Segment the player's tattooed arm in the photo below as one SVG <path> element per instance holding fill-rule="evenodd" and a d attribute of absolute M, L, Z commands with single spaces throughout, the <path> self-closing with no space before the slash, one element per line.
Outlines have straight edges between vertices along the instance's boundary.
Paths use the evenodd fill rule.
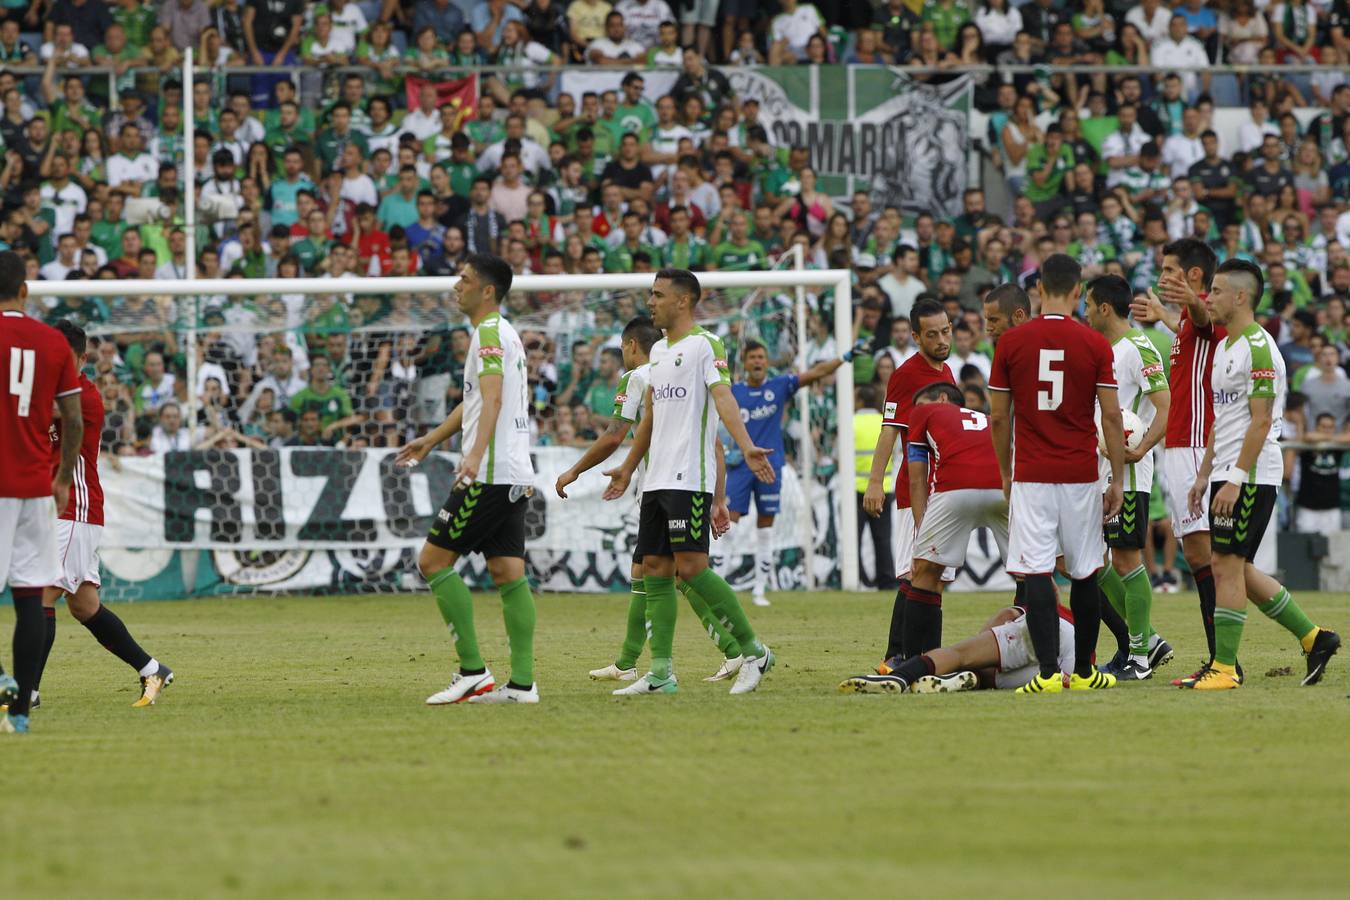
<path fill-rule="evenodd" d="M 744 459 L 758 480 L 764 483 L 773 483 L 775 476 L 769 449 L 754 446 L 740 415 L 740 409 L 728 384 L 716 384 L 710 389 L 720 418 L 730 434 L 741 449 Z"/>
<path fill-rule="evenodd" d="M 60 448 L 60 462 L 52 484 L 52 493 L 57 505 L 58 511 L 64 511 L 68 502 L 76 463 L 79 458 L 84 429 L 81 405 L 80 392 L 57 398 L 62 428 Z"/>
<path fill-rule="evenodd" d="M 1123 502 L 1124 438 L 1123 419 L 1118 401 L 1118 392 L 1115 386 L 1097 386 L 1097 395 L 1101 410 L 1102 429 L 1106 440 L 1107 453 L 1112 479 L 1104 494 L 1103 505 L 1103 518 L 1113 517 L 1119 512 Z"/>
<path fill-rule="evenodd" d="M 644 411 L 636 430 L 630 450 L 624 462 L 618 467 L 602 473 L 612 480 L 602 495 L 604 500 L 614 500 L 624 495 L 631 480 L 632 475 L 650 447 L 654 407 L 651 389 L 648 387 L 644 404 Z"/>
<path fill-rule="evenodd" d="M 1011 467 L 1012 455 L 1012 401 L 1010 392 L 1001 390 L 989 391 L 990 411 L 990 427 L 992 440 L 1000 471 L 1005 497 L 1010 497 L 1012 471 Z"/>
<path fill-rule="evenodd" d="M 600 434 L 577 462 L 559 476 L 555 483 L 555 490 L 560 498 L 567 499 L 566 488 L 578 479 L 580 475 L 609 458 L 621 445 L 631 427 L 631 423 L 620 419 L 612 419 L 606 431 Z"/>

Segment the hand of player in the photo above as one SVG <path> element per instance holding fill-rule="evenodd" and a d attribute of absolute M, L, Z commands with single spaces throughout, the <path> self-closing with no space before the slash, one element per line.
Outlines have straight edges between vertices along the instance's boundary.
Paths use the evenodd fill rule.
<path fill-rule="evenodd" d="M 1103 521 L 1118 515 L 1123 504 L 1123 491 L 1120 484 L 1114 482 L 1107 487 L 1103 497 Z"/>
<path fill-rule="evenodd" d="M 1238 486 L 1230 482 L 1225 482 L 1215 495 L 1213 500 L 1211 512 L 1213 517 L 1231 517 L 1235 508 L 1239 494 Z"/>
<path fill-rule="evenodd" d="M 1136 322 L 1143 324 L 1149 324 L 1161 320 L 1163 313 L 1163 304 L 1151 288 L 1147 292 L 1147 301 L 1136 297 L 1131 304 L 1131 313 Z"/>
<path fill-rule="evenodd" d="M 713 539 L 717 539 L 724 535 L 729 530 L 731 523 L 727 499 L 723 497 L 715 502 L 712 511 L 711 522 Z"/>
<path fill-rule="evenodd" d="M 1124 450 L 1124 461 L 1126 465 L 1136 464 L 1144 459 L 1150 451 L 1139 449 L 1131 449 L 1127 446 Z"/>
<path fill-rule="evenodd" d="M 1002 478 L 1002 490 L 1006 500 L 1010 503 L 1012 482 L 1009 476 L 1004 475 Z"/>
<path fill-rule="evenodd" d="M 632 474 L 621 467 L 607 471 L 602 473 L 610 479 L 610 483 L 602 494 L 603 499 L 608 501 L 618 499 L 624 495 L 629 485 Z"/>
<path fill-rule="evenodd" d="M 1188 492 L 1187 498 L 1187 502 L 1190 513 L 1194 516 L 1199 516 L 1203 514 L 1204 510 L 1204 504 L 1208 488 L 1208 484 L 1206 480 L 1198 477 Z"/>
<path fill-rule="evenodd" d="M 1189 307 L 1198 301 L 1198 297 L 1183 278 L 1172 275 L 1165 275 L 1159 278 L 1158 287 L 1162 299 L 1166 302 Z"/>
<path fill-rule="evenodd" d="M 857 356 L 864 352 L 869 345 L 871 339 L 865 338 L 859 338 L 850 349 L 842 355 L 843 362 L 850 362 Z"/>
<path fill-rule="evenodd" d="M 573 469 L 569 468 L 558 477 L 555 483 L 555 490 L 559 497 L 564 500 L 568 498 L 565 488 L 577 480 L 578 476 Z"/>
<path fill-rule="evenodd" d="M 468 452 L 464 454 L 456 470 L 456 477 L 454 485 L 455 489 L 465 489 L 475 481 L 481 464 L 481 453 Z"/>
<path fill-rule="evenodd" d="M 753 447 L 743 453 L 745 463 L 749 465 L 753 473 L 760 482 L 770 484 L 775 481 L 775 474 L 773 466 L 770 460 L 771 450 L 757 447 Z"/>
<path fill-rule="evenodd" d="M 399 449 L 395 459 L 396 465 L 403 467 L 412 467 L 417 465 L 427 456 L 431 449 L 430 443 L 422 436 L 410 442 Z"/>
<path fill-rule="evenodd" d="M 863 498 L 863 509 L 870 518 L 878 518 L 883 510 L 885 495 L 881 485 L 869 482 Z"/>
<path fill-rule="evenodd" d="M 68 477 L 63 478 L 59 475 L 53 479 L 52 486 L 52 495 L 55 501 L 58 515 L 62 514 L 66 509 L 69 501 L 72 484 L 72 479 Z"/>

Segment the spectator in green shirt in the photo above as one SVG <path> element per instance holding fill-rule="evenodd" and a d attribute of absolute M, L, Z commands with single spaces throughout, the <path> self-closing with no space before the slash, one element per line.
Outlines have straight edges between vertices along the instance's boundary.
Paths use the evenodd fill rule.
<path fill-rule="evenodd" d="M 325 355 L 317 355 L 310 359 L 309 385 L 295 394 L 289 401 L 289 406 L 299 415 L 311 410 L 319 413 L 322 435 L 325 440 L 340 438 L 343 429 L 363 421 L 363 416 L 354 413 L 351 398 L 347 391 L 333 384 L 332 364 Z"/>
<path fill-rule="evenodd" d="M 639 252 L 647 254 L 649 260 L 658 260 L 662 257 L 659 249 L 641 242 L 640 238 L 643 230 L 643 220 L 637 213 L 630 211 L 625 213 L 622 218 L 623 242 L 605 255 L 604 271 L 614 273 L 619 272 L 626 273 L 634 271 L 634 256 Z"/>
<path fill-rule="evenodd" d="M 76 75 L 69 75 L 64 78 L 60 92 L 56 88 L 55 67 L 50 61 L 44 70 L 41 82 L 42 94 L 50 106 L 51 128 L 53 139 L 64 131 L 75 131 L 80 133 L 101 130 L 103 113 L 87 99 L 82 79 Z"/>
<path fill-rule="evenodd" d="M 959 30 L 967 22 L 971 20 L 971 15 L 966 5 L 955 0 L 929 0 L 924 5 L 920 16 L 922 23 L 932 26 L 933 33 L 942 49 L 948 51 L 953 50 Z"/>
<path fill-rule="evenodd" d="M 613 413 L 614 403 L 623 366 L 622 353 L 618 348 L 606 347 L 601 350 L 598 375 L 592 382 L 585 395 L 585 404 L 594 416 L 608 416 Z"/>
<path fill-rule="evenodd" d="M 559 367 L 558 378 L 559 389 L 554 396 L 555 404 L 561 406 L 569 405 L 574 402 L 583 402 L 595 377 L 594 364 L 594 349 L 586 340 L 577 340 L 572 343 L 570 361 Z"/>
<path fill-rule="evenodd" d="M 743 211 L 738 211 L 732 215 L 730 222 L 730 238 L 718 244 L 713 250 L 708 268 L 712 270 L 735 271 L 761 270 L 767 267 L 768 255 L 760 241 L 749 239 L 749 230 L 748 219 Z"/>
<path fill-rule="evenodd" d="M 310 211 L 306 220 L 308 231 L 307 235 L 291 247 L 290 251 L 299 261 L 303 269 L 308 273 L 312 274 L 317 271 L 335 243 L 329 236 L 327 215 L 321 210 L 316 208 Z"/>
<path fill-rule="evenodd" d="M 1031 145 L 1026 158 L 1028 178 L 1023 188 L 1023 195 L 1037 204 L 1038 214 L 1043 215 L 1042 204 L 1048 204 L 1059 196 L 1065 175 L 1074 167 L 1073 150 L 1064 143 L 1061 128 L 1056 124 L 1052 124 L 1046 130 L 1044 142 Z"/>
<path fill-rule="evenodd" d="M 662 247 L 660 261 L 663 266 L 699 271 L 705 268 L 709 253 L 707 242 L 691 232 L 691 217 L 688 209 L 683 206 L 674 206 L 669 213 L 670 234 L 668 242 Z"/>
<path fill-rule="evenodd" d="M 316 140 L 317 153 L 324 173 L 334 170 L 346 147 L 353 144 L 358 148 L 362 157 L 367 159 L 370 154 L 369 147 L 364 136 L 351 127 L 351 107 L 344 101 L 340 101 L 331 109 L 331 127 L 320 132 Z"/>

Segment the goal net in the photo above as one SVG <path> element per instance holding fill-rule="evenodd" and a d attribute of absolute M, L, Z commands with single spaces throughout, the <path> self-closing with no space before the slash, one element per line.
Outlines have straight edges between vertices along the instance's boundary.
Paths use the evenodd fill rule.
<path fill-rule="evenodd" d="M 263 592 L 391 592 L 423 589 L 415 553 L 451 485 L 460 446 L 453 440 L 411 471 L 394 465 L 395 449 L 438 424 L 459 400 L 469 334 L 451 291 L 454 278 L 352 278 L 31 283 L 31 313 L 49 321 L 71 317 L 91 335 L 87 369 L 106 408 L 100 473 L 106 500 L 102 548 L 103 592 L 110 599 L 147 599 Z M 605 503 L 603 465 L 583 476 L 561 501 L 553 482 L 608 425 L 622 363 L 619 332 L 632 317 L 644 313 L 652 275 L 518 276 L 504 308 L 526 344 L 536 480 L 526 516 L 529 577 L 545 591 L 602 591 L 626 588 L 637 528 L 637 496 Z M 845 366 L 837 376 L 803 391 L 788 411 L 781 511 L 775 525 L 773 587 L 780 590 L 857 583 L 855 537 L 851 434 L 851 382 Z M 722 338 L 737 378 L 741 348 L 751 339 L 768 347 L 773 372 L 791 371 L 852 342 L 848 272 L 783 269 L 775 271 L 701 274 L 700 322 Z M 753 513 L 714 545 L 714 562 L 739 590 L 750 588 L 755 544 Z M 469 581 L 488 583 L 480 558 L 462 564 Z"/>

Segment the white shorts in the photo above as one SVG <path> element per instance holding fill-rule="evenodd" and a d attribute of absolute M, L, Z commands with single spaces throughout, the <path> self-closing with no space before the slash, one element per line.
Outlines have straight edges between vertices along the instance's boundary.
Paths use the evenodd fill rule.
<path fill-rule="evenodd" d="M 995 679 L 996 687 L 1000 689 L 1015 689 L 1030 682 L 1040 671 L 1026 624 L 1025 615 L 1019 609 L 1019 616 L 1015 619 L 992 628 L 999 650 L 1000 660 Z M 1060 671 L 1066 673 L 1073 672 L 1075 657 L 1074 626 L 1060 616 L 1059 621 L 1059 652 L 1058 659 Z"/>
<path fill-rule="evenodd" d="M 98 548 L 101 541 L 103 526 L 58 519 L 56 529 L 56 544 L 61 575 L 51 584 L 73 595 L 85 581 L 100 586 Z"/>
<path fill-rule="evenodd" d="M 53 498 L 49 496 L 37 498 L 0 498 L 0 591 L 7 585 L 22 588 L 43 588 L 53 584 L 59 574 L 56 551 L 55 528 L 57 514 Z"/>
<path fill-rule="evenodd" d="M 1018 482 L 1013 481 L 1009 514 L 1009 542 L 1006 571 L 1013 575 L 1049 574 L 1055 572 L 1057 555 L 1063 554 L 1068 575 L 1073 580 L 1085 579 L 1101 568 L 1106 548 L 1102 526 L 1102 488 L 1097 482 L 1067 484 Z"/>
<path fill-rule="evenodd" d="M 1006 559 L 1008 539 L 1008 506 L 1001 489 L 962 489 L 931 494 L 919 531 L 914 556 L 949 567 L 958 567 L 964 564 L 972 532 L 981 527 L 987 527 L 992 531 L 1001 555 Z"/>
<path fill-rule="evenodd" d="M 1171 519 L 1174 535 L 1179 539 L 1189 534 L 1210 531 L 1208 515 L 1208 493 L 1199 516 L 1192 515 L 1189 509 L 1188 494 L 1196 479 L 1205 448 L 1164 448 L 1162 452 L 1163 467 L 1162 472 L 1163 489 Z"/>
<path fill-rule="evenodd" d="M 898 547 L 896 555 L 897 579 L 907 579 L 911 573 L 917 538 L 912 508 L 906 507 L 896 511 L 896 530 L 898 537 Z M 941 581 L 949 583 L 956 579 L 956 569 L 950 566 L 944 570 Z"/>
<path fill-rule="evenodd" d="M 1342 530 L 1342 519 L 1341 510 L 1337 508 L 1322 510 L 1315 510 L 1297 507 L 1295 511 L 1295 530 L 1302 533 L 1315 533 L 1327 535 Z"/>

